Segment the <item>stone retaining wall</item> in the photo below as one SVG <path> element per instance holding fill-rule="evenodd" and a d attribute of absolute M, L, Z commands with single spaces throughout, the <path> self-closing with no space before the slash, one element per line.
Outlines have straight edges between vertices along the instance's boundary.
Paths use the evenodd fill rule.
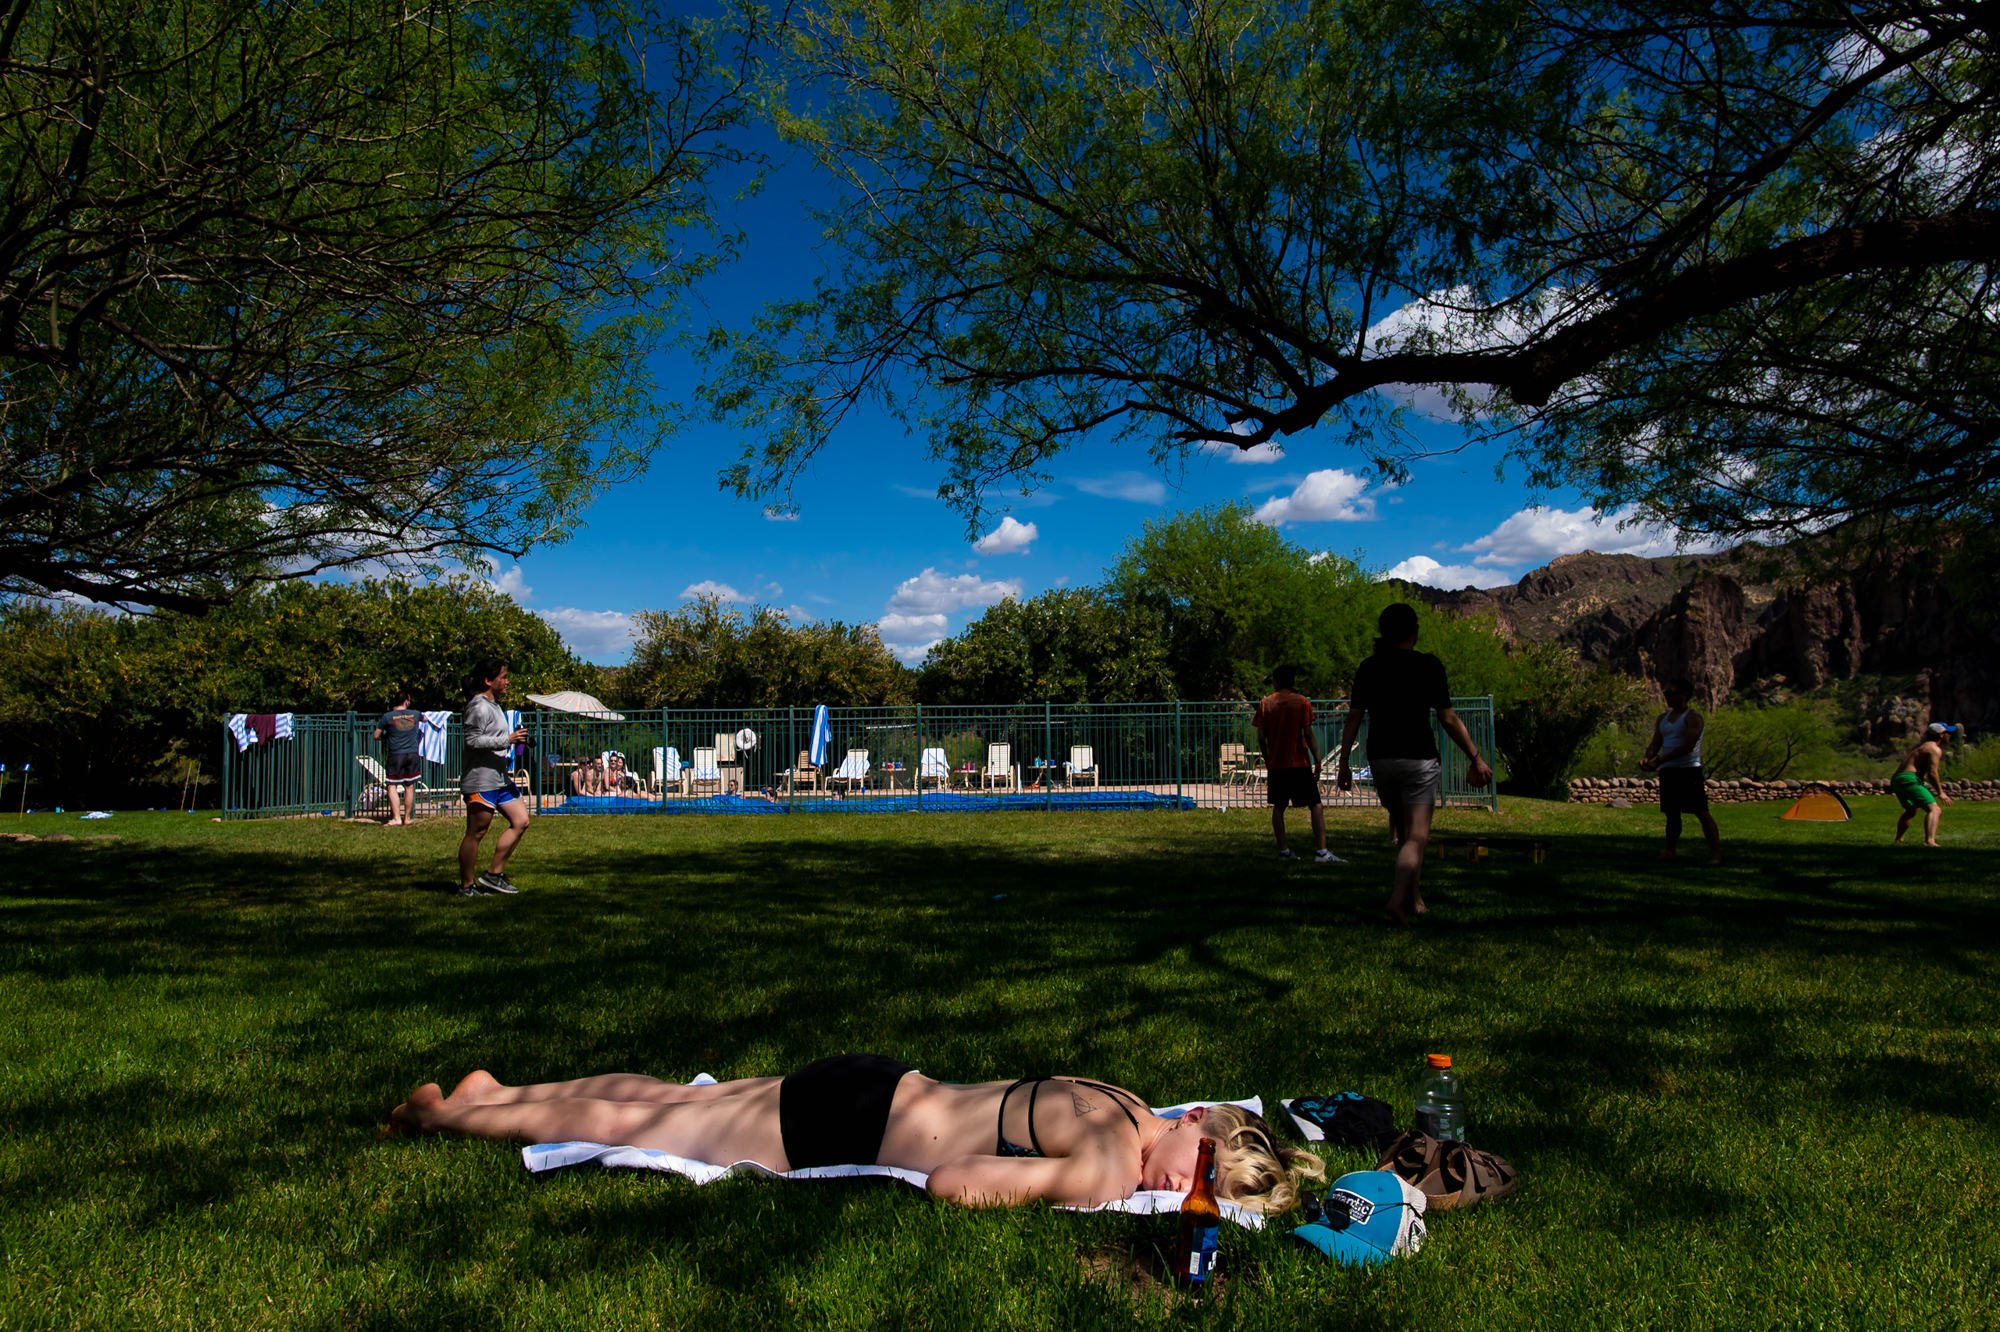
<path fill-rule="evenodd" d="M 1740 803 L 1794 799 L 1811 787 L 1827 787 L 1844 796 L 1888 795 L 1888 778 L 1819 783 L 1801 780 L 1756 781 L 1752 780 L 1708 781 L 1707 793 L 1711 803 Z M 1617 778 L 1576 778 L 1567 783 L 1570 802 L 1602 804 L 1621 799 L 1635 803 L 1658 802 L 1656 778 L 1621 777 Z M 2000 781 L 1945 781 L 1944 792 L 1955 801 L 2000 801 Z"/>

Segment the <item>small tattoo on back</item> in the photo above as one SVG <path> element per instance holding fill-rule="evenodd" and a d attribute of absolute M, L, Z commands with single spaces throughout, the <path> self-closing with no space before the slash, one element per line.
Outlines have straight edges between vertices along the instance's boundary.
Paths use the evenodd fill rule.
<path fill-rule="evenodd" d="M 1099 1108 L 1097 1103 L 1080 1093 L 1072 1091 L 1072 1099 L 1075 1115 L 1080 1118 L 1091 1113 Z"/>

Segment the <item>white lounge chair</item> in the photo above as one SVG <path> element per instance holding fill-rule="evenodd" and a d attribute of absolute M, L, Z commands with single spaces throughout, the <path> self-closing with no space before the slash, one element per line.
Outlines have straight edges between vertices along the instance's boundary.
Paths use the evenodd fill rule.
<path fill-rule="evenodd" d="M 704 785 L 718 792 L 722 790 L 723 777 L 718 763 L 716 750 L 712 747 L 697 747 L 693 752 L 693 761 L 690 777 L 690 791 L 699 795 Z"/>
<path fill-rule="evenodd" d="M 920 791 L 928 783 L 935 783 L 939 789 L 948 789 L 951 783 L 951 770 L 943 747 L 924 748 L 921 752 L 917 785 Z"/>
<path fill-rule="evenodd" d="M 989 789 L 1002 788 L 1019 789 L 1019 777 L 1011 761 L 1011 743 L 996 743 L 988 746 L 986 766 L 983 775 L 983 785 Z"/>
<path fill-rule="evenodd" d="M 1068 785 L 1075 786 L 1081 781 L 1087 781 L 1095 787 L 1099 782 L 1099 774 L 1095 762 L 1093 745 L 1071 746 L 1067 775 Z"/>
<path fill-rule="evenodd" d="M 859 789 L 865 791 L 870 768 L 869 751 L 865 749 L 850 749 L 841 763 L 827 778 L 827 784 L 830 790 L 836 783 L 845 783 L 849 790 Z"/>
<path fill-rule="evenodd" d="M 653 770 L 651 782 L 653 792 L 660 795 L 670 788 L 677 793 L 682 793 L 684 766 L 677 748 L 669 746 L 655 746 L 653 750 Z"/>

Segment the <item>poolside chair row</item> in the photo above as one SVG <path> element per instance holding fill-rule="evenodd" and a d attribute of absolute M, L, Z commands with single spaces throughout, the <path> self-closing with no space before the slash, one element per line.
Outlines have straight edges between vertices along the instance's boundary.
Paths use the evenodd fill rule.
<path fill-rule="evenodd" d="M 1021 786 L 1020 766 L 1013 761 L 1010 742 L 988 745 L 984 769 L 967 764 L 955 770 L 951 766 L 942 747 L 926 747 L 921 752 L 914 783 L 915 789 L 948 789 L 956 783 L 970 788 L 976 778 L 982 790 L 1019 790 Z M 875 771 L 868 749 L 851 748 L 837 767 L 825 772 L 811 762 L 809 751 L 800 751 L 794 766 L 783 774 L 788 789 L 866 791 Z M 1068 785 L 1098 784 L 1099 773 L 1092 745 L 1072 746 L 1064 777 Z M 886 766 L 877 780 L 893 784 L 900 769 Z"/>

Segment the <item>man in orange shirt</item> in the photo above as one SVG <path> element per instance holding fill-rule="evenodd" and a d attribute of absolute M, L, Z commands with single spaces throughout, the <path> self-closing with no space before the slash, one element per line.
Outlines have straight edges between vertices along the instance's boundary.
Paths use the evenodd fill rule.
<path fill-rule="evenodd" d="M 1314 712 L 1311 701 L 1294 689 L 1295 669 L 1281 664 L 1265 680 L 1275 689 L 1259 703 L 1255 718 L 1266 763 L 1273 829 L 1280 859 L 1297 859 L 1288 844 L 1285 817 L 1287 805 L 1303 806 L 1309 810 L 1318 863 L 1338 863 L 1339 858 L 1327 849 L 1324 816 L 1319 790 L 1320 751 L 1313 728 Z"/>

